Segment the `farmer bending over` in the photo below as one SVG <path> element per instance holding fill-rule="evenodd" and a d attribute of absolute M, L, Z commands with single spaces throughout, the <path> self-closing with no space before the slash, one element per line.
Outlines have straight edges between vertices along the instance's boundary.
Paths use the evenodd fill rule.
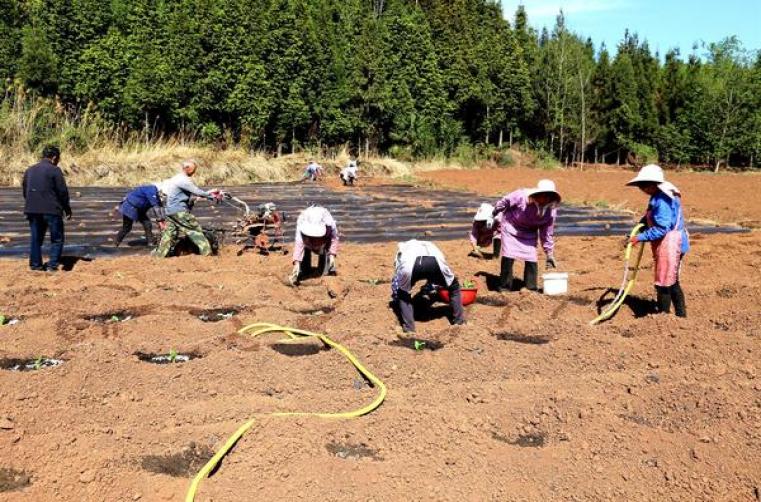
<path fill-rule="evenodd" d="M 342 181 L 344 186 L 351 185 L 353 186 L 354 183 L 357 178 L 357 160 L 350 160 L 348 165 L 340 172 L 340 178 Z"/>
<path fill-rule="evenodd" d="M 299 281 L 312 273 L 311 256 L 313 252 L 319 256 L 318 267 L 320 275 L 336 274 L 336 257 L 339 245 L 339 236 L 336 222 L 328 210 L 319 206 L 311 206 L 302 211 L 298 217 L 295 237 L 293 269 L 289 280 L 292 285 L 297 285 Z"/>
<path fill-rule="evenodd" d="M 646 230 L 631 238 L 630 242 L 634 245 L 640 242 L 651 242 L 654 262 L 655 285 L 658 310 L 663 313 L 669 313 L 672 301 L 674 305 L 676 316 L 686 317 L 686 309 L 685 298 L 679 282 L 682 259 L 690 247 L 688 233 L 685 226 L 681 200 L 681 194 L 678 188 L 665 180 L 662 168 L 651 164 L 643 167 L 635 178 L 626 184 L 637 187 L 650 196 L 646 213 L 641 222 L 647 226 Z"/>
<path fill-rule="evenodd" d="M 190 212 L 193 205 L 193 196 L 204 197 L 209 200 L 221 200 L 223 196 L 222 192 L 218 190 L 205 191 L 196 186 L 191 177 L 197 172 L 197 164 L 193 159 L 182 162 L 181 172 L 161 184 L 166 194 L 166 227 L 163 231 L 160 242 L 154 253 L 159 257 L 166 257 L 183 236 L 187 236 L 198 248 L 199 254 L 207 256 L 212 253 L 211 247 L 198 221 Z"/>
<path fill-rule="evenodd" d="M 501 214 L 493 216 L 494 207 L 490 204 L 484 202 L 479 208 L 474 218 L 472 229 L 469 236 L 472 249 L 472 254 L 479 258 L 485 258 L 481 248 L 493 246 L 492 258 L 496 258 L 500 254 L 501 246 L 500 228 Z"/>
<path fill-rule="evenodd" d="M 501 231 L 501 266 L 499 292 L 513 290 L 513 267 L 515 259 L 524 260 L 524 282 L 527 289 L 536 291 L 537 287 L 538 260 L 536 247 L 538 235 L 546 255 L 546 268 L 556 268 L 554 256 L 554 228 L 557 212 L 556 208 L 562 199 L 552 180 L 540 180 L 537 187 L 517 190 L 508 194 L 496 204 L 493 214 L 496 218 L 502 212 Z"/>
<path fill-rule="evenodd" d="M 322 174 L 322 167 L 313 160 L 310 160 L 308 164 L 305 169 L 302 179 L 302 181 L 309 180 L 314 182 L 317 181 Z"/>
<path fill-rule="evenodd" d="M 122 227 L 118 233 L 115 242 L 115 246 L 118 247 L 129 232 L 130 234 L 134 222 L 139 221 L 143 227 L 145 234 L 146 240 L 149 246 L 155 246 L 157 243 L 153 235 L 150 213 L 157 219 L 159 226 L 163 228 L 165 219 L 160 196 L 158 184 L 152 184 L 138 187 L 129 192 L 122 201 L 118 209 L 123 217 Z"/>
<path fill-rule="evenodd" d="M 416 282 L 423 280 L 429 284 L 447 289 L 450 296 L 450 304 L 453 310 L 453 323 L 457 325 L 466 324 L 459 282 L 449 267 L 443 254 L 436 245 L 427 241 L 411 240 L 406 242 L 399 243 L 395 261 L 395 273 L 392 279 L 392 303 L 400 318 L 403 331 L 409 333 L 415 332 L 414 310 L 412 302 L 411 290 Z"/>

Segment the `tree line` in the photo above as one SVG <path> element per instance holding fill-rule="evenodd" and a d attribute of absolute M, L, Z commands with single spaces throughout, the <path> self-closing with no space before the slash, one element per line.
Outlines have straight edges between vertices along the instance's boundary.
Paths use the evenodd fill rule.
<path fill-rule="evenodd" d="M 348 144 L 358 151 L 378 151 L 413 157 L 450 154 L 463 145 L 510 145 L 517 141 L 550 153 L 563 162 L 615 162 L 656 160 L 676 164 L 755 166 L 761 153 L 761 53 L 746 51 L 735 37 L 706 45 L 685 56 L 672 49 L 663 58 L 635 35 L 626 31 L 614 53 L 569 30 L 561 13 L 552 29 L 533 30 L 522 6 L 509 21 L 495 0 L 0 0 L 0 76 L 5 84 L 5 102 L 22 88 L 79 114 L 98 114 L 111 124 L 133 131 L 189 132 L 204 141 L 237 143 L 249 148 L 282 152 L 304 147 Z"/>

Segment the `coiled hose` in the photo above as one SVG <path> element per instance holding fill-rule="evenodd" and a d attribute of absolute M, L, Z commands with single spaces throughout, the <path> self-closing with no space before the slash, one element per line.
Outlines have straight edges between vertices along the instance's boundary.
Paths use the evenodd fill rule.
<path fill-rule="evenodd" d="M 622 284 L 612 303 L 597 317 L 590 322 L 590 325 L 595 325 L 612 317 L 614 313 L 618 310 L 631 290 L 635 283 L 637 276 L 644 249 L 644 245 L 640 242 L 634 267 L 630 267 L 630 262 L 633 246 L 631 242 L 631 238 L 638 234 L 641 229 L 644 225 L 640 223 L 633 228 L 629 235 L 629 239 L 624 254 L 624 274 Z M 628 276 L 631 270 L 631 277 Z"/>
<path fill-rule="evenodd" d="M 268 323 L 254 323 L 239 330 L 239 334 L 250 334 L 253 338 L 268 333 L 279 332 L 284 333 L 288 338 L 277 343 L 300 343 L 303 338 L 310 337 L 317 338 L 326 345 L 337 350 L 375 387 L 379 389 L 378 394 L 372 402 L 365 406 L 354 410 L 334 413 L 326 412 L 278 412 L 254 415 L 254 417 L 268 416 L 273 417 L 300 417 L 309 416 L 327 419 L 346 419 L 360 417 L 377 409 L 385 399 L 387 391 L 385 384 L 377 377 L 362 365 L 360 361 L 345 347 L 324 335 Z M 255 417 L 239 427 L 235 432 L 195 476 L 188 490 L 185 498 L 185 502 L 193 502 L 201 482 L 219 463 L 230 451 L 236 443 L 255 423 Z"/>

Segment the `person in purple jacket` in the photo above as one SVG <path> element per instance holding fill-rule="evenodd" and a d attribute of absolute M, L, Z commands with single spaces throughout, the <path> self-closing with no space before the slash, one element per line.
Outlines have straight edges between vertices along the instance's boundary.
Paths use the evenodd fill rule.
<path fill-rule="evenodd" d="M 294 267 L 288 281 L 295 286 L 302 279 L 312 272 L 311 257 L 312 253 L 319 255 L 318 266 L 318 271 L 320 275 L 336 274 L 336 260 L 339 244 L 339 234 L 335 220 L 326 208 L 319 206 L 310 206 L 301 212 L 297 220 L 294 245 L 293 260 Z"/>
<path fill-rule="evenodd" d="M 118 208 L 123 217 L 122 227 L 117 234 L 115 241 L 115 246 L 118 247 L 129 232 L 130 234 L 134 222 L 139 221 L 144 229 L 146 240 L 149 246 L 156 246 L 156 239 L 153 235 L 150 213 L 156 218 L 160 226 L 164 220 L 164 215 L 159 192 L 158 186 L 154 184 L 137 187 L 129 192 L 122 201 Z"/>
<path fill-rule="evenodd" d="M 556 268 L 556 262 L 554 256 L 554 228 L 557 212 L 557 206 L 562 199 L 552 180 L 539 180 L 537 187 L 516 190 L 503 197 L 495 206 L 493 213 L 495 217 L 502 212 L 501 229 L 501 265 L 499 291 L 510 291 L 513 287 L 513 267 L 515 260 L 524 260 L 524 282 L 527 289 L 536 291 L 537 287 L 538 260 L 536 247 L 538 237 L 546 254 L 546 268 Z"/>

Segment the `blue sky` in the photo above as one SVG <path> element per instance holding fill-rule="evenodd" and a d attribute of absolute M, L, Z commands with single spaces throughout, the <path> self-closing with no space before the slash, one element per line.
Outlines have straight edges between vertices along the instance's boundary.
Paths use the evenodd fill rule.
<path fill-rule="evenodd" d="M 506 17 L 512 21 L 517 6 L 522 3 L 526 7 L 531 25 L 540 29 L 544 24 L 551 28 L 561 7 L 565 13 L 568 27 L 573 31 L 585 37 L 591 36 L 597 48 L 603 40 L 609 48 L 614 50 L 627 28 L 649 42 L 651 49 L 659 51 L 661 57 L 671 48 L 678 47 L 683 55 L 691 53 L 694 41 L 716 42 L 730 35 L 736 35 L 748 50 L 761 50 L 761 0 L 501 0 Z"/>

